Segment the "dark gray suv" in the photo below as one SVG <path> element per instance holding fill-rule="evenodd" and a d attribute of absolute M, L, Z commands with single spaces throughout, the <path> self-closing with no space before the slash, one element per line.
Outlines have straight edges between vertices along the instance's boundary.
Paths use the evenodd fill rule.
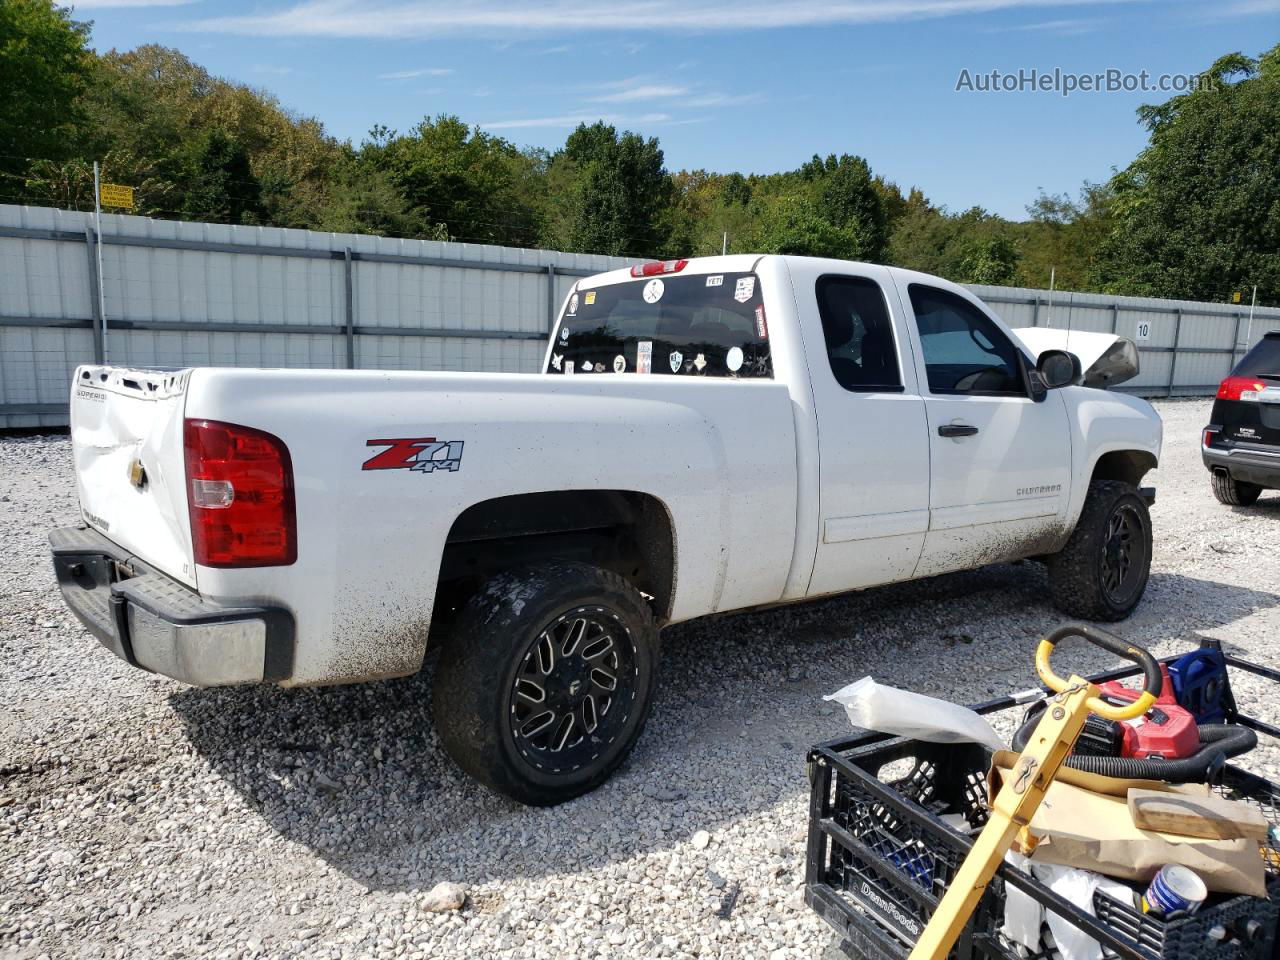
<path fill-rule="evenodd" d="M 1261 341 L 1243 357 L 1220 386 L 1211 412 L 1211 423 L 1203 430 L 1202 457 L 1212 476 L 1213 491 L 1221 503 L 1244 507 L 1255 502 L 1264 489 L 1280 489 L 1280 331 L 1265 334 Z"/>

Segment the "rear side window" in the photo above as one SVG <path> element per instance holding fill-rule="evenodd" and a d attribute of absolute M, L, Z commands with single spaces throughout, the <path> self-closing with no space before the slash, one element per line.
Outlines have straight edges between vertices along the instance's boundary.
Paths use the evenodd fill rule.
<path fill-rule="evenodd" d="M 948 291 L 919 284 L 911 284 L 908 289 L 920 336 L 930 391 L 936 394 L 1026 395 L 1017 358 L 1017 349 L 1007 336 L 980 310 L 963 298 Z"/>
<path fill-rule="evenodd" d="M 770 378 L 772 374 L 768 328 L 759 279 L 752 273 L 675 275 L 637 279 L 574 293 L 566 306 L 545 372 L 555 374 L 635 373 L 728 378 Z"/>
<path fill-rule="evenodd" d="M 1245 377 L 1256 377 L 1280 379 L 1280 334 L 1269 333 L 1260 341 L 1241 359 L 1232 372 L 1232 376 Z"/>
<path fill-rule="evenodd" d="M 851 391 L 902 390 L 902 385 L 894 337 L 885 299 L 879 284 L 867 278 L 846 276 L 823 276 L 817 281 L 816 293 L 829 363 L 836 381 L 845 389 Z"/>

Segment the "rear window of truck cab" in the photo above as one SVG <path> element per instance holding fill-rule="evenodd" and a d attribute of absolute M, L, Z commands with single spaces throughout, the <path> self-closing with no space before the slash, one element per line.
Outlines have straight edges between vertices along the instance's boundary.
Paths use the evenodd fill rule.
<path fill-rule="evenodd" d="M 555 374 L 631 373 L 728 378 L 770 378 L 772 374 L 767 321 L 758 278 L 754 273 L 657 275 L 575 292 L 565 307 L 545 372 Z"/>

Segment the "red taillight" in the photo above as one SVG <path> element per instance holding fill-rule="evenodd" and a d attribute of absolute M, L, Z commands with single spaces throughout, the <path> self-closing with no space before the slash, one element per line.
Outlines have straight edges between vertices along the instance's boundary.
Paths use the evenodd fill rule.
<path fill-rule="evenodd" d="M 1217 395 L 1217 399 L 1222 399 L 1238 401 L 1257 401 L 1259 392 L 1266 388 L 1266 384 L 1259 380 L 1247 377 L 1228 377 L 1221 382 Z"/>
<path fill-rule="evenodd" d="M 247 427 L 213 421 L 187 419 L 183 430 L 190 519 L 195 562 L 210 567 L 247 567 L 289 565 L 296 560 L 296 523 L 291 459 L 286 445 L 273 435 Z"/>
<path fill-rule="evenodd" d="M 676 260 L 655 262 L 632 266 L 630 273 L 634 277 L 646 277 L 669 274 L 679 272 L 686 266 L 688 261 L 684 259 Z"/>

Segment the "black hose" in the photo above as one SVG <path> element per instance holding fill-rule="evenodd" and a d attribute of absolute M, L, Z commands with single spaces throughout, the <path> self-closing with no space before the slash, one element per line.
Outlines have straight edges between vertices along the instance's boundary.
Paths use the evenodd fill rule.
<path fill-rule="evenodd" d="M 1161 780 L 1172 783 L 1196 783 L 1211 782 L 1217 778 L 1226 760 L 1252 750 L 1257 744 L 1257 735 L 1252 729 L 1230 724 L 1206 724 L 1198 727 L 1202 747 L 1194 754 L 1182 759 L 1135 758 L 1072 754 L 1066 760 L 1066 766 L 1085 772 L 1120 778 Z M 1013 748 L 1020 752 L 1024 749 L 1044 707 L 1042 702 L 1028 711 L 1027 717 L 1012 739 Z"/>

